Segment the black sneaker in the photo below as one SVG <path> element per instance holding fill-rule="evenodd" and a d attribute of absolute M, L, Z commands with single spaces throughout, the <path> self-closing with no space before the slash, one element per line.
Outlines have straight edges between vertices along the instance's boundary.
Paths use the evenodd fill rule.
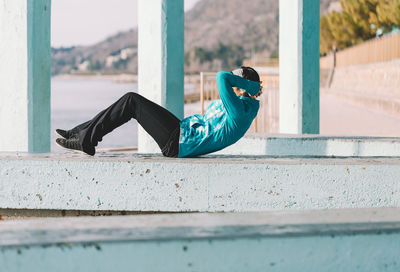
<path fill-rule="evenodd" d="M 56 129 L 55 132 L 58 135 L 65 139 L 69 139 L 78 138 L 73 134 L 72 134 L 65 130 L 60 129 Z"/>
<path fill-rule="evenodd" d="M 56 141 L 57 145 L 58 145 L 63 148 L 70 150 L 78 151 L 83 152 L 89 155 L 93 156 L 95 153 L 95 148 L 93 147 L 91 147 L 87 150 L 83 150 L 82 146 L 79 141 L 78 139 L 72 138 L 74 139 L 69 139 L 57 138 Z"/>

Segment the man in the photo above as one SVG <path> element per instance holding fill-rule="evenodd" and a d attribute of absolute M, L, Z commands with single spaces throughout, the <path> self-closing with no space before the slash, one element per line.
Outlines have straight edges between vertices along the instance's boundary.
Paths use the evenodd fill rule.
<path fill-rule="evenodd" d="M 116 128 L 134 118 L 157 143 L 163 155 L 169 157 L 192 157 L 218 151 L 238 141 L 247 131 L 259 111 L 259 102 L 256 98 L 263 93 L 259 75 L 252 67 L 242 67 L 231 72 L 222 71 L 217 74 L 217 87 L 221 98 L 212 102 L 204 115 L 193 115 L 180 120 L 166 109 L 136 93 L 130 92 L 126 94 L 106 109 L 102 111 L 89 121 L 81 124 L 70 130 L 57 129 L 56 132 L 63 138 L 57 138 L 55 143 L 64 148 L 82 151 L 93 156 L 95 152 L 95 147 L 102 138 Z"/>

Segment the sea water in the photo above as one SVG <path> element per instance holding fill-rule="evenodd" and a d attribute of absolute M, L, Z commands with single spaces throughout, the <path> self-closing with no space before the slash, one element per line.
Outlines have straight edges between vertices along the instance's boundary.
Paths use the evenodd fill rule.
<path fill-rule="evenodd" d="M 79 124 L 93 118 L 96 114 L 110 105 L 127 92 L 137 92 L 137 83 L 115 83 L 109 79 L 67 78 L 62 78 L 54 77 L 51 82 L 51 128 L 53 132 L 57 128 L 66 129 L 70 129 Z M 105 136 L 102 141 L 98 143 L 98 148 L 118 147 L 137 146 L 137 122 L 132 120 Z M 51 145 L 52 152 L 64 152 L 64 150 L 59 148 L 55 143 L 56 135 L 52 132 Z"/>

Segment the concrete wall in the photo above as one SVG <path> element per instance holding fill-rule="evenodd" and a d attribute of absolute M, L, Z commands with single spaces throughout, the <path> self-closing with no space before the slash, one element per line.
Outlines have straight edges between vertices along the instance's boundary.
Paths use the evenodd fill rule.
<path fill-rule="evenodd" d="M 386 96 L 396 97 L 400 98 L 400 59 L 378 63 L 374 63 L 362 65 L 342 67 L 336 67 L 335 72 L 331 87 L 333 90 L 350 91 L 362 94 L 367 94 L 381 96 L 385 97 Z"/>
<path fill-rule="evenodd" d="M 399 271 L 398 253 L 400 249 L 400 233 L 381 234 L 377 231 L 372 234 L 333 235 L 278 238 L 262 237 L 249 237 L 233 239 L 191 239 L 167 241 L 108 242 L 82 243 L 70 243 L 47 246 L 37 245 L 27 247 L 23 246 L 3 249 L 0 253 L 0 259 L 3 269 L 8 272 L 21 272 L 25 271 L 36 272 L 49 271 L 68 272 L 72 271 L 77 272 L 98 271 L 96 272 L 123 271 L 164 272 L 196 271 L 245 272 L 274 271 L 286 272 L 299 271 L 317 272 L 322 271 L 333 272 L 340 271 L 344 272 L 365 271 L 373 272 L 390 271 Z"/>
<path fill-rule="evenodd" d="M 102 156 L 93 158 L 80 156 L 70 157 L 64 155 L 40 156 L 29 156 L 13 155 L 0 157 L 0 208 L 25 209 L 98 210 L 155 211 L 261 211 L 265 210 L 379 207 L 387 206 L 400 207 L 400 158 L 295 158 L 291 157 L 273 158 L 262 156 L 219 156 L 210 156 L 192 159 L 177 159 L 139 154 L 130 156 L 108 153 L 108 157 Z"/>
<path fill-rule="evenodd" d="M 399 271 L 398 254 L 400 250 L 400 222 L 398 209 L 357 209 L 348 210 L 228 214 L 183 214 L 113 217 L 48 219 L 0 222 L 0 257 L 1 269 L 8 272 L 23 271 L 150 271 L 284 271 Z"/>
<path fill-rule="evenodd" d="M 320 91 L 326 94 L 337 96 L 346 101 L 351 103 L 361 105 L 373 109 L 380 110 L 393 115 L 400 116 L 400 59 L 392 61 L 353 66 L 341 67 L 336 67 L 334 73 L 332 83 L 330 88 L 325 88 Z"/>

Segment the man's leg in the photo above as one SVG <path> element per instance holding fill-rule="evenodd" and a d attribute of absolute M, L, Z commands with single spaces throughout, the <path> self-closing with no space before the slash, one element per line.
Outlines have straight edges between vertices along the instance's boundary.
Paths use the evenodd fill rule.
<path fill-rule="evenodd" d="M 79 139 L 83 151 L 91 150 L 95 146 L 101 141 L 103 136 L 130 120 L 132 118 L 136 119 L 141 126 L 153 137 L 161 149 L 166 145 L 171 135 L 179 126 L 180 120 L 170 112 L 164 108 L 140 95 L 136 93 L 130 92 L 123 96 L 117 101 L 106 109 L 101 112 L 91 120 L 81 124 L 67 132 Z"/>

